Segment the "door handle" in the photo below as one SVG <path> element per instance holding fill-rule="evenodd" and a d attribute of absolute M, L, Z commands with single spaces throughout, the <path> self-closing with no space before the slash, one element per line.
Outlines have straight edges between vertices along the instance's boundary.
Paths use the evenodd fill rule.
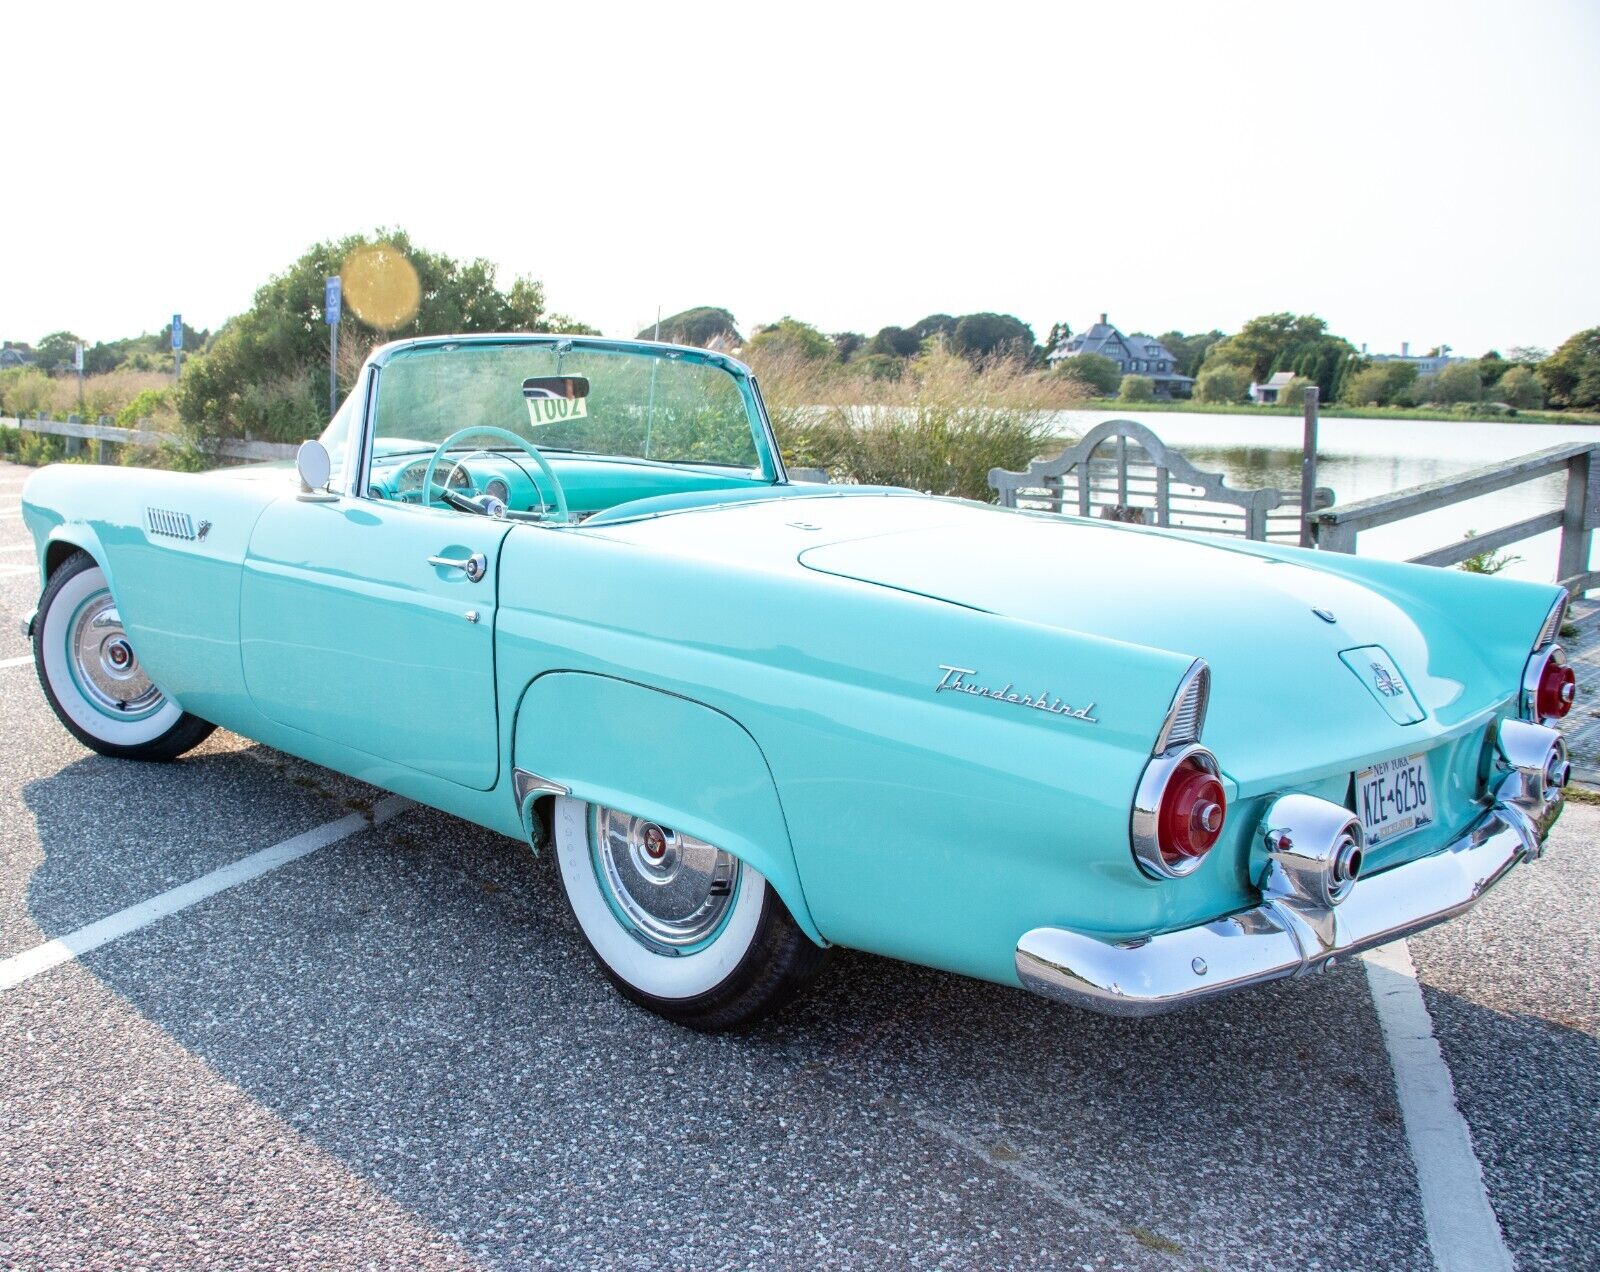
<path fill-rule="evenodd" d="M 470 582 L 478 582 L 486 575 L 488 563 L 485 554 L 478 552 L 464 558 L 455 558 L 437 555 L 428 557 L 428 563 L 436 567 L 460 569 Z"/>

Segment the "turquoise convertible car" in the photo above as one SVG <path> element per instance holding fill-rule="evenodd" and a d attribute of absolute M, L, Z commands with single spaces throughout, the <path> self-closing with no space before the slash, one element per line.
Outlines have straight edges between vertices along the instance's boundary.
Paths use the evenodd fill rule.
<path fill-rule="evenodd" d="M 1567 752 L 1553 725 L 1571 706 L 1574 677 L 1557 642 L 1566 600 L 1559 588 L 1138 526 L 1020 512 L 893 489 L 791 483 L 747 368 L 715 351 L 549 335 L 406 340 L 377 350 L 322 438 L 302 448 L 297 474 L 271 464 L 200 474 L 71 466 L 42 469 L 23 494 L 44 593 L 27 626 L 45 695 L 76 738 L 107 756 L 171 761 L 220 726 L 553 851 L 571 908 L 603 972 L 636 1003 L 704 1030 L 744 1025 L 786 1000 L 839 944 L 980 977 L 1101 1012 L 1138 1016 L 1295 975 L 1458 914 L 1540 847 L 1562 804 Z"/>

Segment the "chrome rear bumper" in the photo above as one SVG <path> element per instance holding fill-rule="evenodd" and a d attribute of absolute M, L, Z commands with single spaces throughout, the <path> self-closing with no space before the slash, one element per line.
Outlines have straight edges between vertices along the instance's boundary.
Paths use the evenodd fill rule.
<path fill-rule="evenodd" d="M 1109 1015 L 1137 1017 L 1157 1014 L 1266 982 L 1318 971 L 1345 956 L 1403 937 L 1463 913 L 1520 862 L 1536 858 L 1562 804 L 1561 784 L 1539 791 L 1537 805 L 1527 791 L 1527 767 L 1519 766 L 1505 776 L 1493 807 L 1463 836 L 1428 856 L 1358 880 L 1338 905 L 1320 904 L 1288 889 L 1267 888 L 1260 906 L 1215 921 L 1138 940 L 1111 942 L 1067 929 L 1048 927 L 1028 931 L 1017 944 L 1014 966 L 1022 986 L 1042 996 Z"/>

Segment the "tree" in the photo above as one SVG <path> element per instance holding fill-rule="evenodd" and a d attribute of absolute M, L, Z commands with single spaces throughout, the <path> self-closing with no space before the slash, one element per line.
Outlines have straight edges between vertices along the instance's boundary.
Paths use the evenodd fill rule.
<path fill-rule="evenodd" d="M 1547 359 L 1550 355 L 1549 350 L 1536 346 L 1519 346 L 1510 346 L 1506 352 L 1506 359 L 1512 363 L 1533 366 Z"/>
<path fill-rule="evenodd" d="M 866 337 L 859 333 L 851 331 L 831 333 L 830 338 L 833 344 L 836 358 L 842 362 L 848 361 L 851 357 L 865 346 L 867 342 Z"/>
<path fill-rule="evenodd" d="M 1537 366 L 1537 370 L 1553 405 L 1567 407 L 1592 407 L 1600 405 L 1600 326 L 1575 333 Z"/>
<path fill-rule="evenodd" d="M 1245 365 L 1257 383 L 1266 380 L 1276 365 L 1281 369 L 1294 369 L 1286 358 L 1304 346 L 1315 346 L 1326 337 L 1336 340 L 1347 350 L 1352 351 L 1348 343 L 1328 335 L 1325 321 L 1313 315 L 1296 315 L 1286 312 L 1261 316 L 1248 321 L 1239 332 L 1214 343 L 1207 352 L 1203 366 L 1225 363 Z"/>
<path fill-rule="evenodd" d="M 1072 334 L 1071 326 L 1064 321 L 1053 323 L 1046 341 L 1043 346 L 1047 352 L 1052 351 L 1069 340 Z"/>
<path fill-rule="evenodd" d="M 869 344 L 869 353 L 891 357 L 904 358 L 914 356 L 920 349 L 921 339 L 915 331 L 893 326 L 886 326 L 878 331 Z"/>
<path fill-rule="evenodd" d="M 403 230 L 318 243 L 257 291 L 250 309 L 226 323 L 203 355 L 187 360 L 177 400 L 181 421 L 191 437 L 200 442 L 250 433 L 263 440 L 294 442 L 318 432 L 327 422 L 327 330 L 321 320 L 325 278 L 338 273 L 358 249 L 381 249 L 396 275 L 414 274 L 416 306 L 412 314 L 390 316 L 393 326 L 379 330 L 361 319 L 352 289 L 347 285 L 340 345 L 355 353 L 386 338 L 456 332 L 549 331 L 592 332 L 591 328 L 546 311 L 542 284 L 530 279 L 517 279 L 505 290 L 497 285 L 495 266 L 483 259 L 463 261 L 415 247 Z"/>
<path fill-rule="evenodd" d="M 972 360 L 994 357 L 1011 357 L 1024 360 L 1033 358 L 1035 343 L 1034 333 L 1030 327 L 1013 315 L 982 312 L 964 315 L 956 324 L 950 338 L 952 350 Z"/>
<path fill-rule="evenodd" d="M 1236 403 L 1244 401 L 1253 378 L 1249 367 L 1225 362 L 1218 362 L 1205 367 L 1197 378 L 1193 395 L 1199 401 L 1211 403 Z"/>
<path fill-rule="evenodd" d="M 908 329 L 915 334 L 919 344 L 933 336 L 952 337 L 958 325 L 958 320 L 951 315 L 939 313 L 925 317 Z"/>
<path fill-rule="evenodd" d="M 1122 378 L 1118 395 L 1120 401 L 1132 403 L 1142 403 L 1154 400 L 1154 380 L 1148 376 L 1137 374 L 1129 374 Z"/>
<path fill-rule="evenodd" d="M 42 337 L 35 348 L 35 367 L 39 370 L 50 373 L 75 367 L 76 346 L 82 341 L 71 331 L 57 331 Z"/>
<path fill-rule="evenodd" d="M 1512 364 L 1507 361 L 1496 350 L 1490 350 L 1479 358 L 1476 363 L 1483 386 L 1487 391 L 1495 386 Z"/>
<path fill-rule="evenodd" d="M 1476 365 L 1469 362 L 1448 364 L 1433 379 L 1431 400 L 1442 404 L 1473 403 L 1482 401 L 1484 397 L 1483 381 Z"/>
<path fill-rule="evenodd" d="M 689 309 L 662 319 L 659 325 L 659 339 L 665 342 L 709 348 L 714 342 L 736 348 L 745 342 L 736 327 L 733 315 L 724 308 L 702 306 Z M 648 340 L 656 338 L 656 323 L 639 332 L 636 338 Z"/>
<path fill-rule="evenodd" d="M 1336 337 L 1323 337 L 1287 349 L 1275 360 L 1271 371 L 1289 370 L 1299 377 L 1307 378 L 1318 385 L 1322 400 L 1335 401 L 1342 388 L 1342 382 L 1348 368 L 1360 360 L 1348 342 Z"/>
<path fill-rule="evenodd" d="M 758 329 L 746 346 L 748 350 L 770 356 L 787 354 L 809 360 L 831 359 L 835 352 L 833 342 L 815 327 L 786 315 L 777 322 Z"/>
<path fill-rule="evenodd" d="M 1395 360 L 1378 362 L 1355 370 L 1346 376 L 1338 400 L 1353 406 L 1387 406 L 1397 402 L 1406 388 L 1415 382 L 1418 376 L 1417 364 L 1408 361 Z"/>
<path fill-rule="evenodd" d="M 1107 356 L 1093 353 L 1083 353 L 1061 359 L 1058 363 L 1057 375 L 1076 380 L 1095 396 L 1109 397 L 1119 391 L 1122 375 L 1118 364 Z"/>
<path fill-rule="evenodd" d="M 1214 329 L 1209 332 L 1187 336 L 1177 331 L 1169 331 L 1159 337 L 1160 343 L 1174 356 L 1176 372 L 1189 377 L 1196 376 L 1210 348 L 1224 338 L 1224 332 Z"/>
<path fill-rule="evenodd" d="M 1523 365 L 1512 365 L 1500 378 L 1497 388 L 1497 396 L 1499 400 L 1519 409 L 1539 409 L 1545 405 L 1545 396 L 1543 387 L 1533 369 Z"/>

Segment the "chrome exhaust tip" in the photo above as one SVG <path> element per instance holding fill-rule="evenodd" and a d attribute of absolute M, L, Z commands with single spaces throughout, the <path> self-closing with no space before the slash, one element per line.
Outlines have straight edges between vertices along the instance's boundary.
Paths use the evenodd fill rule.
<path fill-rule="evenodd" d="M 1262 841 L 1266 848 L 1267 865 L 1263 891 L 1268 895 L 1296 901 L 1320 909 L 1332 909 L 1347 897 L 1360 877 L 1365 855 L 1365 834 L 1360 821 L 1349 809 L 1317 797 L 1298 793 L 1281 796 L 1273 802 L 1262 822 Z"/>

